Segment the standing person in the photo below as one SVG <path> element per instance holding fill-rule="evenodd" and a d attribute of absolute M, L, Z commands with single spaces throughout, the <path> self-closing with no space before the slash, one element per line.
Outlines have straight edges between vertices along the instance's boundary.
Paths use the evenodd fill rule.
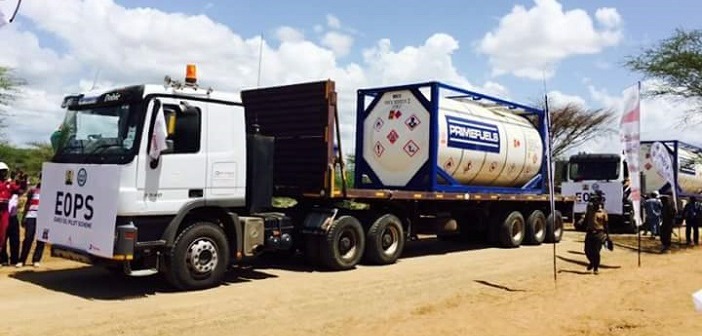
<path fill-rule="evenodd" d="M 697 245 L 699 244 L 699 221 L 702 214 L 702 207 L 694 195 L 690 200 L 685 206 L 683 210 L 683 218 L 685 221 L 686 231 L 686 242 L 688 246 L 692 246 L 692 244 Z"/>
<path fill-rule="evenodd" d="M 598 274 L 601 258 L 600 254 L 603 244 L 609 240 L 608 229 L 608 215 L 604 208 L 604 204 L 605 200 L 601 191 L 597 190 L 594 194 L 591 194 L 585 216 L 586 233 L 585 240 L 584 251 L 589 262 L 587 269 L 588 271 L 593 270 L 594 274 Z"/>
<path fill-rule="evenodd" d="M 651 193 L 649 198 L 644 201 L 644 207 L 646 219 L 645 222 L 646 230 L 650 230 L 653 238 L 657 235 L 659 235 L 659 228 L 661 219 L 662 203 L 659 197 L 659 193 L 655 191 Z"/>
<path fill-rule="evenodd" d="M 6 235 L 9 224 L 9 202 L 12 197 L 13 193 L 17 188 L 15 184 L 10 180 L 8 179 L 9 167 L 4 162 L 0 162 L 0 251 L 4 251 L 5 247 Z M 5 266 L 3 262 L 0 266 Z"/>
<path fill-rule="evenodd" d="M 18 263 L 20 246 L 20 225 L 18 217 L 18 207 L 20 190 L 12 190 L 12 196 L 8 202 L 9 222 L 6 233 L 7 239 L 6 237 L 5 245 L 2 251 L 0 251 L 0 259 L 3 264 L 11 264 L 20 267 Z M 8 244 L 10 252 L 8 257 Z"/>
<path fill-rule="evenodd" d="M 661 213 L 662 213 L 661 217 L 662 221 L 661 228 L 661 234 L 660 236 L 662 247 L 661 253 L 664 253 L 670 250 L 671 244 L 671 239 L 676 213 L 675 207 L 673 201 L 668 195 L 661 196 L 662 205 L 663 205 Z"/>
<path fill-rule="evenodd" d="M 30 189 L 27 195 L 27 202 L 25 203 L 23 215 L 23 225 L 25 229 L 25 237 L 22 245 L 19 266 L 23 266 L 26 262 L 36 233 L 36 225 L 37 215 L 40 197 L 41 181 L 41 174 L 40 172 L 36 186 Z M 45 243 L 41 241 L 37 240 L 32 260 L 33 266 L 38 268 L 43 252 Z"/>

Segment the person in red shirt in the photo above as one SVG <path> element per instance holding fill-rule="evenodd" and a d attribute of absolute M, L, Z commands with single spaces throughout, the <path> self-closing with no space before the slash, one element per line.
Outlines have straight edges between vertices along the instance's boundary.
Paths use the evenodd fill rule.
<path fill-rule="evenodd" d="M 9 167 L 4 162 L 0 162 L 0 251 L 4 250 L 5 246 L 7 229 L 8 229 L 10 216 L 9 211 L 9 202 L 12 197 L 13 193 L 18 192 L 19 187 L 15 182 L 8 178 L 9 172 Z"/>

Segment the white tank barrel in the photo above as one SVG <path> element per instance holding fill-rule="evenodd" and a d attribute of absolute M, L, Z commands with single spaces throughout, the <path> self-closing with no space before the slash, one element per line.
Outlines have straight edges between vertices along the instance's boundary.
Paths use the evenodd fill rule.
<path fill-rule="evenodd" d="M 438 119 L 437 160 L 434 164 L 441 168 L 460 184 L 467 186 L 503 187 L 522 187 L 540 172 L 543 160 L 543 146 L 540 134 L 536 127 L 525 118 L 503 108 L 486 107 L 470 100 L 458 100 L 450 98 L 439 98 L 437 116 L 432 116 L 425 106 L 408 89 L 384 93 L 379 101 L 366 116 L 362 131 L 363 157 L 383 185 L 389 187 L 405 187 L 429 159 L 431 117 Z"/>
<path fill-rule="evenodd" d="M 702 193 L 702 162 L 699 161 L 698 155 L 680 146 L 678 146 L 678 158 L 673 157 L 673 160 L 678 160 L 678 183 L 681 190 L 684 194 L 698 194 Z M 645 185 L 643 189 L 648 192 L 655 190 L 659 190 L 665 186 L 667 182 L 654 166 L 651 160 L 650 151 L 653 143 L 642 143 L 640 146 L 640 155 L 642 166 L 642 170 L 645 177 Z"/>

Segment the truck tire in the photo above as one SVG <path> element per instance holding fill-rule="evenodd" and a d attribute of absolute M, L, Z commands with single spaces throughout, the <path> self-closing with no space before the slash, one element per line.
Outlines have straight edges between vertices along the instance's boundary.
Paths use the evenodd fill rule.
<path fill-rule="evenodd" d="M 531 213 L 527 219 L 526 224 L 526 235 L 525 239 L 527 243 L 534 245 L 540 245 L 545 240 L 546 234 L 546 217 L 544 213 L 540 210 L 536 210 Z"/>
<path fill-rule="evenodd" d="M 222 281 L 229 265 L 230 255 L 230 250 L 226 236 L 222 228 L 210 222 L 196 222 L 183 230 L 176 239 L 173 247 L 170 252 L 166 274 L 167 280 L 175 287 L 181 290 L 199 290 L 218 286 Z"/>
<path fill-rule="evenodd" d="M 563 233 L 563 220 L 562 213 L 556 209 L 555 214 L 555 222 L 553 214 L 549 215 L 546 222 L 547 223 L 546 230 L 546 234 L 545 243 L 557 243 L 561 241 Z"/>
<path fill-rule="evenodd" d="M 362 257 L 365 249 L 365 238 L 364 231 L 359 221 L 354 216 L 341 216 L 333 222 L 327 233 L 326 238 L 321 241 L 320 257 L 322 265 L 332 270 L 346 270 L 351 269 L 356 266 Z"/>
<path fill-rule="evenodd" d="M 523 215 L 517 211 L 512 211 L 503 222 L 499 234 L 499 239 L 500 243 L 503 247 L 512 248 L 519 247 L 521 244 L 525 236 L 525 221 Z"/>
<path fill-rule="evenodd" d="M 366 236 L 366 245 L 364 253 L 364 260 L 374 264 L 383 265 L 395 263 L 403 251 L 405 241 L 404 236 L 404 232 L 401 220 L 393 214 L 385 214 L 374 221 L 370 227 Z"/>

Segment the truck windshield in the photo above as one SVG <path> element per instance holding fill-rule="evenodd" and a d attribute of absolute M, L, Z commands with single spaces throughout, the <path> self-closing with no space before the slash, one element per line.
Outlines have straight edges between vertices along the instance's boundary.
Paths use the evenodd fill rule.
<path fill-rule="evenodd" d="M 620 172 L 620 165 L 618 161 L 605 161 L 600 160 L 596 161 L 571 161 L 569 165 L 570 167 L 569 171 L 570 179 L 574 181 L 591 180 L 615 180 L 619 178 Z"/>
<path fill-rule="evenodd" d="M 54 161 L 69 163 L 107 163 L 122 164 L 130 162 L 136 153 L 139 141 L 139 134 L 142 114 L 138 112 L 139 104 L 131 103 L 118 104 L 120 105 L 102 106 L 97 106 L 86 108 L 68 108 L 61 129 Z"/>

